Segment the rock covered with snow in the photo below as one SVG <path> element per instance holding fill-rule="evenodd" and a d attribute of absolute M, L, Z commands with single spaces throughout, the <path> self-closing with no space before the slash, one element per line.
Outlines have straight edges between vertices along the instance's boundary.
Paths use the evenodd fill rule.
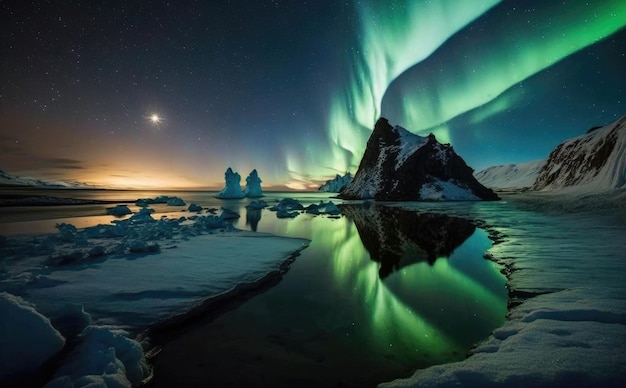
<path fill-rule="evenodd" d="M 532 188 L 534 190 L 548 191 L 593 192 L 609 191 L 625 187 L 626 181 L 626 115 L 612 123 L 603 127 L 592 129 L 583 135 L 566 141 L 557 146 L 549 155 L 547 162 L 540 172 Z"/>
<path fill-rule="evenodd" d="M 65 339 L 51 324 L 49 319 L 38 312 L 33 305 L 14 295 L 1 291 L 0 296 L 0 352 L 0 385 L 11 379 L 34 371 L 40 366 L 61 351 L 65 344 Z"/>
<path fill-rule="evenodd" d="M 416 135 L 399 126 L 392 127 L 385 118 L 379 118 L 369 139 L 357 172 L 350 184 L 341 191 L 338 197 L 346 199 L 370 199 L 395 201 L 418 200 L 498 200 L 497 196 L 492 190 L 485 187 L 474 178 L 472 169 L 468 167 L 462 158 L 456 154 L 451 146 L 439 143 L 431 133 L 427 138 Z"/>
<path fill-rule="evenodd" d="M 543 159 L 524 163 L 492 166 L 484 169 L 474 174 L 475 178 L 482 184 L 487 187 L 494 189 L 516 190 L 530 188 L 534 183 L 541 170 L 547 161 Z"/>
<path fill-rule="evenodd" d="M 262 191 L 261 184 L 261 179 L 259 178 L 257 170 L 254 168 L 246 179 L 246 186 L 244 191 L 245 197 L 260 197 L 264 196 Z"/>
<path fill-rule="evenodd" d="M 335 193 L 338 193 L 350 183 L 353 179 L 352 175 L 348 172 L 343 176 L 338 174 L 332 179 L 327 181 L 317 189 L 319 191 Z"/>
<path fill-rule="evenodd" d="M 232 171 L 232 170 L 229 166 L 225 173 L 225 186 L 216 196 L 217 198 L 224 199 L 235 199 L 244 198 L 245 195 L 240 186 L 241 178 L 240 174 Z"/>

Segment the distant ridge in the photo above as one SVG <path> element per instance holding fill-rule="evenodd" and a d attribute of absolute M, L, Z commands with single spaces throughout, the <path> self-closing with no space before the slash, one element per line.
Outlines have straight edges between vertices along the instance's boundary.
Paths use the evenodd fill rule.
<path fill-rule="evenodd" d="M 64 180 L 50 182 L 30 177 L 23 177 L 9 174 L 2 170 L 0 170 L 0 186 L 4 186 L 31 187 L 49 189 L 101 189 L 99 187 L 79 182 L 71 181 L 62 181 Z"/>
<path fill-rule="evenodd" d="M 487 187 L 498 190 L 513 190 L 528 189 L 533 185 L 541 170 L 546 163 L 546 160 L 539 160 L 524 163 L 503 165 L 491 166 L 473 174 L 480 183 Z"/>

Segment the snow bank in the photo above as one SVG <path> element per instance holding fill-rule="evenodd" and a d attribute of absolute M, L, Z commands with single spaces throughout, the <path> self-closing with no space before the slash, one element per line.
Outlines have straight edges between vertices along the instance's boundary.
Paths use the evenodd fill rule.
<path fill-rule="evenodd" d="M 1 291 L 0 296 L 0 342 L 0 383 L 5 380 L 34 371 L 45 362 L 62 350 L 65 343 L 64 337 L 51 325 L 50 320 L 38 312 L 32 304 L 25 301 L 21 298 Z"/>
<path fill-rule="evenodd" d="M 623 309 L 624 305 L 623 294 L 608 291 L 602 307 L 596 304 L 594 298 L 589 298 L 587 289 L 575 289 L 536 297 L 514 310 L 508 322 L 494 332 L 492 337 L 474 350 L 471 357 L 461 362 L 431 367 L 417 372 L 411 378 L 380 385 L 384 387 L 448 387 L 452 386 L 469 387 L 536 387 L 573 386 L 577 387 L 622 386 L 626 373 L 626 355 L 621 347 L 615 345 L 626 338 L 626 313 Z"/>
<path fill-rule="evenodd" d="M 81 342 L 72 352 L 66 361 L 57 371 L 53 380 L 47 384 L 45 388 L 56 388 L 82 386 L 121 387 L 137 386 L 150 375 L 150 369 L 147 365 L 141 345 L 137 342 L 127 337 L 127 333 L 120 330 L 111 330 L 101 327 L 88 327 L 81 336 Z"/>

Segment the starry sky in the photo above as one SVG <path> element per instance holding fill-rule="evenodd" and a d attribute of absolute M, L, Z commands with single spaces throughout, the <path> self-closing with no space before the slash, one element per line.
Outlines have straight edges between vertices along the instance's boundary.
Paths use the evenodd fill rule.
<path fill-rule="evenodd" d="M 44 1 L 6 0 L 0 1 L 0 168 L 8 173 L 50 180 L 72 180 L 113 188 L 222 188 L 225 169 L 230 166 L 244 177 L 256 167 L 266 189 L 311 189 L 338 173 L 355 172 L 375 121 L 381 115 L 421 136 L 433 132 L 441 142 L 449 142 L 476 171 L 491 165 L 524 162 L 544 158 L 558 143 L 597 125 L 604 125 L 626 114 L 626 3 L 622 0 L 586 1 L 445 0 L 435 1 L 318 0 L 144 1 Z"/>

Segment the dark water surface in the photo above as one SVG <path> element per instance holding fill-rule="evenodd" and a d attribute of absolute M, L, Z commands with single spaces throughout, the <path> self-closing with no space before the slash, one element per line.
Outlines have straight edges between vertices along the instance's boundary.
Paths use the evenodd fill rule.
<path fill-rule="evenodd" d="M 428 206 L 417 204 L 409 211 L 381 205 L 348 203 L 341 207 L 344 215 L 338 219 L 302 214 L 293 219 L 279 219 L 269 210 L 246 210 L 249 200 L 217 200 L 213 193 L 192 192 L 73 191 L 59 190 L 45 195 L 91 199 L 128 201 L 160 195 L 175 195 L 204 207 L 228 208 L 242 215 L 234 224 L 237 228 L 311 240 L 282 281 L 275 287 L 205 325 L 198 327 L 167 344 L 157 358 L 154 386 L 178 385 L 290 385 L 333 386 L 340 384 L 363 386 L 411 374 L 417 368 L 462 359 L 473 344 L 487 337 L 492 330 L 504 322 L 507 302 L 506 280 L 497 265 L 481 257 L 491 245 L 486 232 L 461 218 L 445 216 L 461 208 L 486 205 L 462 203 Z M 81 227 L 110 222 L 116 217 L 104 215 L 107 205 L 84 205 L 80 206 L 0 208 L 0 235 L 9 235 L 54 232 L 56 223 L 65 222 Z M 264 199 L 268 204 L 285 197 L 297 198 L 305 205 L 329 199 L 328 193 L 268 193 Z M 164 215 L 170 218 L 191 215 L 182 208 L 154 205 L 156 219 Z"/>

